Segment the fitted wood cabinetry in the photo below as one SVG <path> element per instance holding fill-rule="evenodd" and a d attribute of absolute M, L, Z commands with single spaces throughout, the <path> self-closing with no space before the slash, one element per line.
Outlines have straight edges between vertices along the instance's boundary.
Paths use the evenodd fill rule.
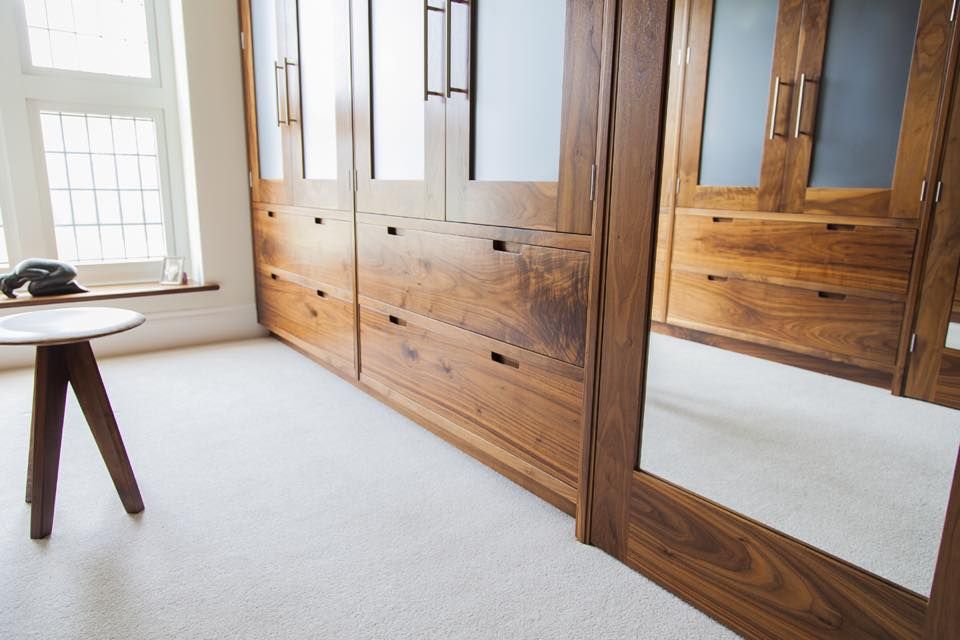
<path fill-rule="evenodd" d="M 835 372 L 831 363 L 849 363 L 887 375 L 886 385 L 897 370 L 904 315 L 908 304 L 922 210 L 931 196 L 928 173 L 944 79 L 951 22 L 951 0 L 781 0 L 764 4 L 739 0 L 688 0 L 678 3 L 673 38 L 673 58 L 663 159 L 664 167 L 653 318 L 660 330 L 671 332 L 671 326 L 724 336 L 748 343 L 815 357 L 811 367 Z"/>
<path fill-rule="evenodd" d="M 480 0 L 241 0 L 259 319 L 270 331 L 558 506 L 573 512 L 579 465 L 579 436 L 583 413 L 599 133 L 604 21 L 611 7 L 602 0 L 540 0 L 528 3 Z"/>

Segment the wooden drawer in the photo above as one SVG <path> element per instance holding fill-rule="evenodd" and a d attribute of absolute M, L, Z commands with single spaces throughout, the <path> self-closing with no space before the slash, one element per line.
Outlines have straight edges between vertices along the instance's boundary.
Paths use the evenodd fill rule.
<path fill-rule="evenodd" d="M 583 404 L 583 369 L 536 354 L 436 321 L 383 305 L 377 308 L 360 305 L 361 343 L 361 379 L 372 378 L 412 400 L 490 441 L 572 486 L 576 486 L 579 463 L 579 446 L 581 415 Z"/>
<path fill-rule="evenodd" d="M 765 220 L 678 214 L 675 225 L 673 267 L 687 271 L 752 279 L 788 285 L 796 284 L 852 292 L 882 292 L 893 298 L 903 298 L 907 290 L 916 233 L 913 229 L 859 225 Z"/>
<path fill-rule="evenodd" d="M 357 224 L 359 295 L 459 326 L 483 335 L 579 365 L 583 365 L 590 256 L 584 252 L 368 224 Z"/>
<path fill-rule="evenodd" d="M 340 288 L 345 291 L 353 291 L 353 247 L 352 224 L 346 220 L 322 217 L 323 212 L 318 211 L 316 216 L 299 213 L 290 213 L 273 209 L 258 209 L 254 210 L 254 238 L 255 254 L 258 264 L 301 276 L 311 281 Z"/>
<path fill-rule="evenodd" d="M 354 304 L 302 282 L 291 281 L 284 276 L 261 269 L 257 276 L 258 321 L 271 331 L 291 341 L 326 362 L 353 375 L 355 358 L 355 341 Z"/>
<path fill-rule="evenodd" d="M 669 323 L 794 351 L 870 367 L 892 367 L 895 360 L 903 309 L 902 303 L 739 280 L 674 271 L 672 277 L 668 317 Z"/>

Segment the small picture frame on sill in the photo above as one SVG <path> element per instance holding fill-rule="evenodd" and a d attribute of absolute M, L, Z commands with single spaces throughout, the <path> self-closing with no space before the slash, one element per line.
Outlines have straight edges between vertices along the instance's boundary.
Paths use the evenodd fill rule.
<path fill-rule="evenodd" d="M 184 263 L 184 257 L 164 257 L 159 284 L 166 285 L 181 285 Z"/>

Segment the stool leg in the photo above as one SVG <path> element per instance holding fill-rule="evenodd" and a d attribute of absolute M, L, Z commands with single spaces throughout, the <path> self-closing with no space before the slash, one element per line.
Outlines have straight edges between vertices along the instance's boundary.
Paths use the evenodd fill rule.
<path fill-rule="evenodd" d="M 31 539 L 47 538 L 52 531 L 67 384 L 68 380 L 65 348 L 61 346 L 39 346 L 36 355 L 33 412 L 31 430 L 31 449 L 28 476 L 31 480 Z"/>
<path fill-rule="evenodd" d="M 73 389 L 123 504 L 128 513 L 138 513 L 144 510 L 142 498 L 132 469 L 93 353 L 89 341 L 66 345 L 66 357 L 70 383 Z"/>

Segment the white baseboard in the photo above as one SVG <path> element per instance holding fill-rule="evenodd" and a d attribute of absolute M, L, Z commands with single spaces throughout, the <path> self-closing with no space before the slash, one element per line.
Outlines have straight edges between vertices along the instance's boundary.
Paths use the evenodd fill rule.
<path fill-rule="evenodd" d="M 159 312 L 143 312 L 148 321 L 140 327 L 128 332 L 94 340 L 92 344 L 97 357 L 105 357 L 176 348 L 194 345 L 252 338 L 267 335 L 266 329 L 257 324 L 255 304 Z M 33 366 L 35 348 L 2 346 L 0 350 L 0 370 Z"/>

